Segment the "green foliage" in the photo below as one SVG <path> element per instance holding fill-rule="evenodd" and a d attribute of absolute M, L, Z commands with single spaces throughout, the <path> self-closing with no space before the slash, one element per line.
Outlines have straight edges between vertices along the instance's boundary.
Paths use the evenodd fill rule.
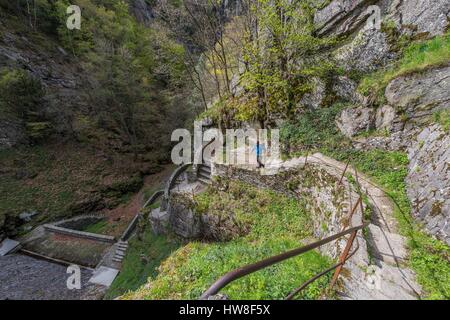
<path fill-rule="evenodd" d="M 221 276 L 234 269 L 286 251 L 298 247 L 304 237 L 312 234 L 311 221 L 304 206 L 295 200 L 276 193 L 255 188 L 246 184 L 230 181 L 227 192 L 209 189 L 206 194 L 197 196 L 197 207 L 200 212 L 204 211 L 215 215 L 219 214 L 224 215 L 233 214 L 238 221 L 250 226 L 248 234 L 225 243 L 207 243 L 193 242 L 182 248 L 168 258 L 160 267 L 161 272 L 158 277 L 134 293 L 127 294 L 124 299 L 198 299 L 202 292 Z M 221 291 L 232 299 L 281 299 L 286 297 L 295 287 L 329 266 L 330 260 L 313 251 L 250 275 L 231 284 Z M 318 297 L 330 279 L 325 277 L 310 286 L 298 297 L 304 299 L 314 299 Z"/>
<path fill-rule="evenodd" d="M 42 99 L 44 92 L 40 82 L 27 73 L 26 71 L 18 69 L 2 69 L 0 72 L 0 116 L 8 116 L 17 117 L 21 119 L 26 119 L 30 112 L 35 112 L 42 101 Z"/>
<path fill-rule="evenodd" d="M 450 33 L 440 36 L 438 36 L 431 40 L 416 42 L 411 43 L 404 51 L 401 59 L 392 67 L 378 71 L 363 78 L 358 89 L 362 93 L 366 95 L 373 94 L 380 96 L 384 94 L 383 90 L 392 80 L 400 76 L 416 72 L 420 72 L 433 67 L 446 64 L 450 61 Z"/>
<path fill-rule="evenodd" d="M 266 120 L 272 114 L 291 115 L 295 105 L 303 95 L 314 89 L 313 78 L 328 79 L 335 69 L 331 61 L 324 56 L 324 49 L 335 43 L 335 39 L 325 37 L 321 38 L 314 36 L 314 2 L 306 1 L 299 3 L 286 0 L 259 0 L 251 3 L 251 12 L 258 23 L 258 30 L 244 36 L 247 40 L 244 45 L 243 58 L 247 68 L 241 79 L 242 84 L 247 90 L 258 96 L 257 103 L 253 104 L 254 112 L 248 112 L 245 120 Z"/>
<path fill-rule="evenodd" d="M 83 79 L 87 80 L 79 90 L 83 100 L 89 99 L 90 111 L 81 110 L 80 114 L 75 114 L 78 110 L 67 110 L 67 118 L 73 118 L 74 122 L 83 117 L 89 119 L 89 125 L 77 127 L 73 133 L 80 141 L 98 144 L 104 143 L 110 145 L 112 140 L 118 147 L 129 146 L 127 152 L 138 153 L 140 145 L 148 148 L 153 142 L 149 141 L 148 136 L 168 142 L 158 146 L 166 152 L 170 145 L 170 134 L 173 129 L 182 126 L 187 113 L 178 102 L 183 98 L 187 76 L 184 63 L 185 48 L 169 37 L 165 28 L 155 22 L 150 28 L 138 22 L 130 12 L 129 1 L 93 0 L 37 0 L 35 1 L 19 1 L 14 5 L 6 5 L 9 15 L 8 19 L 19 25 L 24 32 L 29 32 L 31 39 L 37 43 L 39 38 L 44 43 L 54 43 L 48 37 L 48 33 L 59 41 L 50 49 L 54 50 L 57 44 L 76 57 L 75 61 L 79 64 Z M 49 133 L 47 119 L 27 119 L 30 137 L 40 138 Z M 69 17 L 67 9 L 70 5 L 78 5 L 82 10 L 81 29 L 69 30 L 66 24 Z M 12 96 L 28 97 L 15 92 Z M 46 27 L 45 20 L 52 28 Z"/>
<path fill-rule="evenodd" d="M 450 109 L 445 109 L 434 114 L 434 120 L 442 126 L 445 131 L 449 131 L 450 129 Z"/>
<path fill-rule="evenodd" d="M 106 293 L 105 299 L 113 299 L 128 292 L 136 290 L 147 282 L 155 279 L 159 272 L 158 268 L 161 263 L 177 249 L 180 245 L 177 241 L 154 235 L 152 230 L 148 229 L 145 233 L 142 242 L 135 238 L 130 241 L 126 256 L 123 262 L 122 269 L 120 273 Z"/>
<path fill-rule="evenodd" d="M 408 171 L 408 159 L 406 154 L 399 152 L 389 152 L 378 150 L 370 151 L 358 151 L 335 153 L 332 155 L 341 160 L 345 160 L 350 158 L 359 170 L 373 177 L 374 181 L 381 185 L 396 204 L 395 211 L 395 215 L 399 223 L 401 233 L 408 238 L 408 243 L 410 252 L 409 263 L 411 267 L 417 274 L 418 281 L 422 286 L 425 292 L 425 298 L 430 299 L 450 299 L 450 248 L 444 243 L 424 233 L 419 225 L 415 222 L 411 216 L 411 206 L 406 191 L 405 179 Z"/>
<path fill-rule="evenodd" d="M 83 230 L 82 231 L 90 233 L 99 234 L 107 234 L 108 222 L 109 221 L 103 220 L 99 221 L 99 222 L 92 224 L 89 225 Z"/>
<path fill-rule="evenodd" d="M 280 132 L 280 138 L 285 150 L 292 155 L 300 151 L 329 151 L 340 148 L 345 147 L 347 140 L 340 133 L 335 124 L 336 117 L 345 106 L 341 104 L 336 104 L 328 108 L 323 108 L 313 111 L 307 111 L 302 114 L 295 120 L 291 120 L 283 125 Z"/>

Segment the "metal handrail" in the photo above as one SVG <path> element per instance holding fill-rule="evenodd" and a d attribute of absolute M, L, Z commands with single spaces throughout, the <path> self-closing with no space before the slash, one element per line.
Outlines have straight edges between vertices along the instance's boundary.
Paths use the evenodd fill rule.
<path fill-rule="evenodd" d="M 353 251 L 352 253 L 348 254 L 348 255 L 344 260 L 325 270 L 313 277 L 289 294 L 286 300 L 291 300 L 298 294 L 308 286 L 314 282 L 328 273 L 342 266 L 343 267 L 347 261 L 353 257 L 356 254 L 360 247 L 359 242 L 357 242 L 357 246 Z M 332 288 L 333 286 L 334 285 L 330 286 Z"/>
<path fill-rule="evenodd" d="M 243 267 L 239 268 L 228 273 L 223 276 L 218 280 L 207 290 L 203 293 L 200 299 L 207 299 L 212 296 L 218 294 L 220 290 L 232 282 L 253 273 L 261 270 L 265 268 L 320 247 L 324 245 L 337 240 L 349 234 L 350 235 L 345 248 L 339 259 L 338 263 L 314 276 L 292 292 L 287 296 L 286 300 L 291 300 L 304 289 L 311 284 L 331 271 L 335 270 L 330 286 L 330 289 L 334 287 L 345 263 L 354 256 L 359 249 L 359 243 L 357 239 L 357 233 L 371 224 L 367 222 L 359 226 L 351 228 L 329 237 L 309 245 L 299 248 L 268 258 L 256 263 Z M 363 202 L 357 169 L 355 167 L 356 181 L 360 197 L 350 212 L 349 221 L 351 224 L 352 217 L 360 204 L 362 214 L 364 213 Z M 349 159 L 345 167 L 339 180 L 339 184 L 342 184 L 344 177 L 350 166 L 351 160 Z M 350 253 L 355 240 L 357 241 L 357 247 Z M 308 155 L 306 156 L 305 166 L 308 161 Z"/>
<path fill-rule="evenodd" d="M 146 202 L 142 207 L 141 209 L 135 216 L 129 224 L 127 228 L 123 233 L 120 239 L 122 241 L 127 241 L 135 230 L 140 219 L 141 219 L 142 215 L 141 210 L 142 210 L 156 202 L 164 193 L 164 190 L 159 190 L 154 193 Z"/>
<path fill-rule="evenodd" d="M 166 210 L 168 205 L 168 203 L 170 196 L 171 191 L 174 187 L 176 183 L 178 178 L 193 164 L 184 164 L 175 169 L 175 170 L 169 179 L 166 185 L 166 187 L 164 192 L 164 196 L 161 203 L 161 210 Z"/>
<path fill-rule="evenodd" d="M 236 269 L 224 275 L 218 280 L 208 289 L 203 293 L 200 299 L 206 300 L 211 296 L 218 294 L 220 290 L 232 282 L 243 277 L 273 265 L 297 256 L 315 249 L 341 238 L 349 234 L 356 235 L 357 232 L 367 227 L 370 223 L 364 223 L 362 225 L 348 229 L 344 231 L 329 237 L 308 245 L 271 257 L 250 265 Z M 341 266 L 349 259 L 348 253 L 345 258 L 340 261 L 335 267 L 327 271 L 326 273 L 331 271 Z"/>

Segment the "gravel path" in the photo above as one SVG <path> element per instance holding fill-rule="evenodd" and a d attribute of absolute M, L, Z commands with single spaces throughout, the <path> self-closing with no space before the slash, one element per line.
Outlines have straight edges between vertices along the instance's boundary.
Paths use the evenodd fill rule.
<path fill-rule="evenodd" d="M 67 269 L 65 266 L 38 259 L 21 254 L 14 254 L 3 257 L 0 257 L 0 300 L 73 300 L 96 299 L 101 297 L 101 289 L 87 282 L 91 276 L 92 271 L 85 269 L 81 269 L 82 279 L 81 278 L 82 290 L 71 290 L 67 289 L 66 282 L 70 274 L 65 273 Z"/>

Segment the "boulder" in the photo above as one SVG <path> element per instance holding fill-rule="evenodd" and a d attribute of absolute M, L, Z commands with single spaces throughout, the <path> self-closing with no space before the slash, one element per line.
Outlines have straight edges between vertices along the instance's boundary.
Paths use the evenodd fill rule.
<path fill-rule="evenodd" d="M 335 94 L 342 99 L 351 103 L 365 105 L 366 103 L 366 98 L 357 92 L 357 84 L 352 80 L 344 76 L 339 76 L 334 79 L 332 89 Z"/>
<path fill-rule="evenodd" d="M 450 245 L 450 187 L 449 183 L 450 179 L 450 135 L 444 131 L 440 125 L 434 124 L 424 129 L 417 137 L 416 143 L 412 144 L 409 150 L 409 156 L 410 163 L 406 180 L 407 189 L 407 193 L 412 205 L 412 215 L 423 224 L 426 230 L 431 234 L 441 239 Z"/>
<path fill-rule="evenodd" d="M 301 106 L 305 106 L 310 109 L 316 109 L 320 107 L 325 97 L 326 93 L 326 87 L 325 83 L 321 80 L 317 78 L 316 77 L 313 81 L 315 87 L 314 88 L 311 92 L 304 95 L 301 100 L 300 103 Z"/>
<path fill-rule="evenodd" d="M 30 222 L 35 216 L 39 215 L 39 212 L 35 211 L 32 211 L 28 212 L 24 212 L 19 214 L 19 218 L 25 222 Z"/>
<path fill-rule="evenodd" d="M 394 127 L 394 120 L 396 119 L 397 115 L 395 110 L 392 106 L 386 105 L 383 106 L 379 108 L 378 109 L 376 114 L 375 125 L 377 130 L 384 130 L 384 129 L 390 132 Z"/>
<path fill-rule="evenodd" d="M 343 110 L 336 120 L 336 123 L 338 127 L 343 134 L 348 137 L 353 137 L 358 134 L 362 132 L 367 131 L 374 128 L 375 114 L 374 110 L 370 108 L 360 107 L 356 107 L 354 108 L 350 108 Z"/>
<path fill-rule="evenodd" d="M 339 65 L 342 65 L 346 71 L 355 70 L 362 72 L 372 72 L 394 60 L 396 56 L 396 54 L 390 51 L 390 47 L 387 39 L 387 35 L 379 30 L 373 29 L 369 29 L 365 30 L 361 30 L 357 35 L 350 43 L 343 46 L 336 50 L 335 57 Z"/>

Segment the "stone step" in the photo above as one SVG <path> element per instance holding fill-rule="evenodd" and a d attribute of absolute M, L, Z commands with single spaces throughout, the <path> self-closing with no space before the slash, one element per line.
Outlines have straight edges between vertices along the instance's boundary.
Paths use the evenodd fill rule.
<path fill-rule="evenodd" d="M 211 180 L 199 177 L 198 180 L 200 182 L 203 184 L 207 185 L 211 185 L 212 184 Z"/>
<path fill-rule="evenodd" d="M 206 179 L 204 180 L 209 180 L 211 179 L 210 175 L 204 174 L 206 173 L 199 172 L 199 173 L 198 177 L 201 178 Z"/>
<path fill-rule="evenodd" d="M 7 254 L 11 254 L 18 250 L 20 248 L 21 244 L 19 242 L 7 238 L 0 242 L 0 256 L 6 256 Z"/>
<path fill-rule="evenodd" d="M 391 233 L 383 229 L 376 225 L 372 224 L 369 225 L 368 242 L 369 247 L 371 252 L 373 256 L 389 264 L 394 265 L 404 263 L 408 256 L 408 253 L 406 247 L 406 241 L 405 237 L 395 233 Z"/>
<path fill-rule="evenodd" d="M 199 169 L 199 170 L 209 172 L 211 172 L 211 167 L 203 165 L 201 165 Z"/>
<path fill-rule="evenodd" d="M 116 246 L 117 248 L 122 249 L 127 249 L 128 247 L 128 245 L 120 244 Z"/>
<path fill-rule="evenodd" d="M 204 166 L 210 168 L 211 168 L 211 161 L 207 160 L 204 160 L 202 166 Z"/>
<path fill-rule="evenodd" d="M 198 171 L 198 175 L 202 175 L 206 177 L 211 177 L 211 172 L 208 172 L 200 170 Z"/>

